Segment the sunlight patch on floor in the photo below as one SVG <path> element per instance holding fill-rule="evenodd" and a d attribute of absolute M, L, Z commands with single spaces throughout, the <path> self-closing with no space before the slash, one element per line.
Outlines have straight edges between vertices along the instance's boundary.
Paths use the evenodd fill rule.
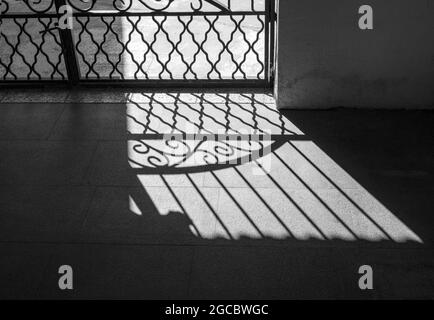
<path fill-rule="evenodd" d="M 422 240 L 294 125 L 280 114 L 273 103 L 265 103 L 265 98 L 239 94 L 238 100 L 246 99 L 243 103 L 234 102 L 235 98 L 227 95 L 191 95 L 183 100 L 170 94 L 140 97 L 148 102 L 135 102 L 127 105 L 128 154 L 131 168 L 161 215 L 173 213 L 184 215 L 190 222 L 190 228 L 195 236 L 206 239 L 293 239 L 302 240 L 313 239 L 324 240 L 367 241 L 422 242 Z M 262 139 L 258 144 L 251 136 L 243 134 L 243 130 L 253 132 Z M 194 139 L 194 134 L 204 134 L 198 139 Z M 203 107 L 205 99 L 209 105 Z M 136 210 L 132 201 L 132 211 Z M 223 131 L 226 135 L 218 135 Z"/>

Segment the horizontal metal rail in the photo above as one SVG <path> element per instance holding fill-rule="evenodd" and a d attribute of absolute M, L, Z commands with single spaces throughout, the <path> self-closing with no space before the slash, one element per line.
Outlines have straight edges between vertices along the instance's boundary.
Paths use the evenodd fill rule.
<path fill-rule="evenodd" d="M 107 16 L 105 17 L 128 16 L 252 16 L 265 15 L 268 13 L 265 11 L 256 11 L 252 12 L 248 11 L 231 11 L 230 13 L 217 11 L 215 12 L 133 12 L 135 11 L 130 12 L 116 11 L 113 10 L 109 11 L 100 11 L 78 12 L 74 13 L 74 17 L 100 17 Z M 0 15 L 0 19 L 21 18 L 27 18 L 31 19 L 42 18 L 56 18 L 60 15 L 56 13 L 49 13 L 37 14 L 31 13 L 27 14 L 17 13 L 12 13 L 8 14 Z"/>
<path fill-rule="evenodd" d="M 259 81 L 257 80 L 202 80 L 144 80 L 128 79 L 124 80 L 96 79 L 92 79 L 90 80 L 82 80 L 76 85 L 84 87 L 90 87 L 94 88 L 112 86 L 120 87 L 145 88 L 198 88 L 225 88 L 230 89 L 237 88 L 241 88 L 262 89 L 258 92 L 271 91 L 269 84 L 264 80 Z M 6 80 L 0 81 L 0 86 L 12 88 L 29 86 L 34 87 L 48 87 L 52 85 L 63 86 L 69 86 L 69 80 L 50 80 L 44 79 L 42 80 Z"/>

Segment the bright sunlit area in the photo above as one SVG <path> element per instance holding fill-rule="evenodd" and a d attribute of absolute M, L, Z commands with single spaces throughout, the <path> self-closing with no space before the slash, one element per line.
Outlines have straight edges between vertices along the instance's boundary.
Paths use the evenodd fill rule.
<path fill-rule="evenodd" d="M 130 94 L 127 106 L 128 158 L 132 170 L 162 217 L 171 214 L 183 215 L 189 223 L 186 227 L 198 238 L 239 240 L 244 238 L 251 239 L 307 240 L 312 239 L 328 240 L 365 241 L 423 242 L 420 238 L 330 157 L 310 138 L 308 132 L 303 132 L 288 119 L 279 113 L 272 99 L 266 94 Z M 141 212 L 130 195 L 131 214 Z"/>

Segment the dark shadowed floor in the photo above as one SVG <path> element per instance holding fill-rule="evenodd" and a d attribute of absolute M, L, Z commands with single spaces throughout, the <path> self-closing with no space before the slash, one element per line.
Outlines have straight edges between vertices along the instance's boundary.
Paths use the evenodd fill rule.
<path fill-rule="evenodd" d="M 340 109 L 324 111 L 277 111 L 270 96 L 258 94 L 153 94 L 145 93 L 124 95 L 113 91 L 87 94 L 55 93 L 0 92 L 0 298 L 38 298 L 252 299 L 325 298 L 434 298 L 434 178 L 434 111 L 389 111 Z M 58 267 L 67 264 L 74 269 L 74 290 L 65 292 L 58 289 Z M 360 265 L 371 265 L 374 272 L 374 291 L 361 291 L 358 287 Z M 168 144 L 164 139 L 169 135 L 180 139 Z"/>

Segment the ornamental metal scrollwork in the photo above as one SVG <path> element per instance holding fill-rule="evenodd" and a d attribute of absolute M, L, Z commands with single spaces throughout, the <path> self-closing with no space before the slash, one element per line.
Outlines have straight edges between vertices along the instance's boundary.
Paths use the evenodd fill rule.
<path fill-rule="evenodd" d="M 97 0 L 67 0 L 67 4 L 77 11 L 82 12 L 87 12 L 94 9 Z"/>
<path fill-rule="evenodd" d="M 170 7 L 171 5 L 175 0 L 154 0 L 148 1 L 144 0 L 140 0 L 138 1 L 148 9 L 156 12 L 163 11 Z M 156 4 L 160 7 L 155 7 L 152 5 L 157 5 Z"/>
<path fill-rule="evenodd" d="M 112 0 L 112 10 L 115 10 L 119 12 L 125 12 L 131 9 L 135 3 L 137 5 L 140 4 L 143 8 L 153 12 L 161 12 L 170 8 L 173 3 L 184 1 L 182 0 Z M 31 12 L 41 14 L 46 13 L 55 8 L 55 0 L 22 0 L 18 2 L 25 5 Z M 97 0 L 66 0 L 66 4 L 70 5 L 76 12 L 88 12 L 97 9 L 98 5 L 108 4 Z M 204 5 L 204 0 L 186 0 L 185 3 L 189 3 L 190 8 L 194 12 L 200 11 Z M 11 10 L 11 0 L 2 0 L 0 3 L 0 11 L 3 15 Z"/>
<path fill-rule="evenodd" d="M 129 160 L 132 167 L 137 169 L 152 168 L 167 169 L 171 171 L 176 171 L 176 169 L 199 171 L 204 170 L 209 170 L 209 165 L 218 168 L 248 163 L 264 156 L 271 152 L 272 145 L 276 142 L 268 140 L 210 140 L 206 139 L 192 140 L 168 139 L 170 140 L 137 140 L 129 141 Z"/>
<path fill-rule="evenodd" d="M 112 9 L 121 12 L 126 12 L 133 8 L 133 4 L 139 4 L 148 10 L 152 12 L 161 12 L 169 9 L 172 4 L 178 0 L 112 0 Z M 87 12 L 96 9 L 97 0 L 68 0 L 67 3 L 77 11 L 82 12 Z M 198 11 L 202 9 L 203 5 L 203 0 L 187 0 L 191 2 L 190 6 L 193 11 Z M 97 3 L 100 4 L 101 2 Z"/>
<path fill-rule="evenodd" d="M 49 12 L 53 7 L 54 9 L 54 0 L 23 0 L 19 1 L 20 4 L 24 4 L 27 8 L 28 9 L 34 13 L 42 14 L 45 13 Z M 8 12 L 13 9 L 13 8 L 12 4 L 10 0 L 2 0 L 0 4 L 0 6 L 2 14 L 4 14 Z"/>
<path fill-rule="evenodd" d="M 9 6 L 8 2 L 3 0 L 4 1 L 0 1 L 0 14 L 3 14 L 9 11 Z"/>

